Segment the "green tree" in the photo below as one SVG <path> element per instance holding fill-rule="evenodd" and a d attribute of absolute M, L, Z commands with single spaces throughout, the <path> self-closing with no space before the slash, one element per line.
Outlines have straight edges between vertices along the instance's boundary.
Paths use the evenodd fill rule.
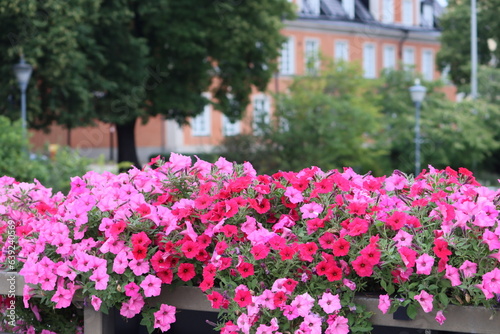
<path fill-rule="evenodd" d="M 381 116 L 375 104 L 375 81 L 363 78 L 361 69 L 355 64 L 341 63 L 322 71 L 319 75 L 296 77 L 289 89 L 289 94 L 276 95 L 275 100 L 275 110 L 271 122 L 259 122 L 257 135 L 247 134 L 227 138 L 221 148 L 222 154 L 239 161 L 250 160 L 260 172 L 271 173 L 281 170 L 299 170 L 306 167 L 317 166 L 325 170 L 346 167 L 352 167 L 361 172 L 372 171 L 379 175 L 381 171 L 379 158 L 384 156 L 384 151 L 377 139 L 381 126 Z"/>
<path fill-rule="evenodd" d="M 442 70 L 449 65 L 449 74 L 452 81 L 458 87 L 459 91 L 466 92 L 470 92 L 471 54 L 471 39 L 470 35 L 471 27 L 471 18 L 470 1 L 450 0 L 448 4 L 445 12 L 440 19 L 440 25 L 442 29 L 441 42 L 441 48 L 437 56 L 437 63 Z M 499 47 L 492 54 L 488 47 L 488 39 L 492 39 L 500 43 L 500 20 L 498 20 L 498 9 L 500 6 L 500 0 L 486 0 L 477 2 L 477 14 L 478 60 L 479 64 L 487 64 L 491 61 L 493 54 L 498 59 L 500 52 Z"/>
<path fill-rule="evenodd" d="M 460 103 L 449 101 L 440 90 L 441 82 L 424 82 L 423 85 L 427 87 L 427 93 L 421 109 L 421 132 L 422 138 L 421 153 L 422 168 L 427 168 L 428 163 L 437 168 L 443 168 L 447 166 L 472 168 L 477 166 L 493 153 L 495 149 L 499 148 L 500 143 L 495 135 L 498 122 L 500 118 L 500 112 L 490 104 L 480 100 L 474 102 L 464 101 Z M 415 138 L 415 107 L 411 100 L 408 88 L 414 84 L 414 76 L 411 72 L 399 71 L 389 71 L 384 73 L 383 78 L 384 82 L 379 91 L 381 95 L 379 107 L 384 115 L 386 128 L 383 136 L 387 141 L 390 148 L 390 165 L 386 173 L 396 168 L 408 173 L 414 172 Z"/>
<path fill-rule="evenodd" d="M 247 105 L 252 86 L 263 91 L 276 68 L 276 59 L 284 39 L 281 35 L 282 19 L 294 17 L 291 5 L 286 0 L 263 0 L 247 1 L 217 0 L 213 1 L 197 0 L 174 1 L 170 0 L 72 0 L 65 3 L 55 0 L 42 2 L 34 0 L 8 2 L 0 1 L 0 31 L 12 31 L 11 36 L 18 36 L 14 45 L 7 35 L 0 36 L 0 60 L 4 64 L 13 64 L 17 53 L 22 49 L 31 63 L 36 67 L 30 89 L 30 125 L 42 127 L 54 119 L 68 126 L 97 119 L 116 124 L 118 136 L 118 160 L 138 163 L 135 146 L 134 128 L 138 118 L 146 122 L 150 116 L 161 114 L 180 123 L 201 112 L 207 101 L 201 93 L 210 90 L 217 102 L 217 108 L 233 119 L 240 118 Z M 8 80 L 8 87 L 14 84 L 8 69 L 4 66 L 2 80 Z M 15 89 L 11 88 L 2 96 L 16 95 Z M 0 102 L 0 110 L 8 110 L 8 104 Z M 26 24 L 34 30 L 25 33 Z M 229 92 L 233 98 L 231 103 L 227 97 Z"/>
<path fill-rule="evenodd" d="M 441 38 L 442 46 L 437 59 L 439 65 L 442 69 L 450 65 L 450 77 L 459 90 L 466 93 L 470 91 L 471 60 L 470 32 L 470 1 L 450 0 L 445 13 L 439 22 L 443 30 Z M 478 90 L 479 98 L 486 101 L 477 101 L 476 104 L 481 105 L 491 111 L 486 113 L 489 120 L 486 125 L 490 128 L 497 125 L 494 116 L 496 112 L 492 106 L 486 106 L 485 102 L 492 104 L 498 109 L 500 102 L 498 98 L 498 87 L 500 83 L 499 68 L 498 70 L 500 51 L 498 47 L 492 52 L 488 47 L 488 39 L 500 43 L 500 22 L 497 16 L 500 0 L 477 1 L 478 60 L 479 64 L 478 73 Z M 491 158 L 484 162 L 483 167 L 494 173 L 500 172 L 500 149 L 491 153 Z M 495 129 L 495 140 L 500 141 L 500 134 Z M 479 109 L 475 105 L 474 110 Z"/>
<path fill-rule="evenodd" d="M 19 55 L 24 53 L 27 61 L 35 67 L 28 88 L 28 125 L 33 128 L 45 128 L 55 121 L 69 128 L 88 124 L 95 116 L 92 104 L 92 71 L 88 71 L 92 65 L 87 56 L 83 41 L 92 40 L 91 25 L 95 23 L 99 0 L 69 0 L 65 2 L 54 0 L 43 1 L 31 0 L 0 0 L 0 7 L 0 68 L 0 114 L 5 115 L 13 120 L 19 118 L 19 92 L 11 66 L 19 61 Z"/>

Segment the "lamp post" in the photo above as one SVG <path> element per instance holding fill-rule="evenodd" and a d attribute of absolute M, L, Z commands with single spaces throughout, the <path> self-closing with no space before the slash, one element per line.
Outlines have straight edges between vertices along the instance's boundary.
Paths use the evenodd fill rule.
<path fill-rule="evenodd" d="M 415 105 L 415 115 L 416 119 L 415 126 L 415 177 L 420 173 L 421 169 L 420 145 L 421 143 L 420 128 L 420 111 L 421 105 L 425 97 L 426 91 L 426 87 L 420 85 L 420 79 L 415 79 L 415 85 L 410 87 L 409 90 L 412 100 Z"/>
<path fill-rule="evenodd" d="M 27 123 L 26 118 L 27 120 L 26 111 L 26 92 L 29 81 L 31 76 L 32 70 L 32 66 L 26 63 L 24 59 L 23 55 L 21 55 L 19 63 L 13 66 L 13 68 L 21 93 L 21 115 L 23 136 L 26 137 L 27 132 L 26 131 Z"/>

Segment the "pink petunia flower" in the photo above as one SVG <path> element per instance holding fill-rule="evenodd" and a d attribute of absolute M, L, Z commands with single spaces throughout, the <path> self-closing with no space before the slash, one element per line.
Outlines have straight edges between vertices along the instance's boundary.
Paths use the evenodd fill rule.
<path fill-rule="evenodd" d="M 299 315 L 297 307 L 290 305 L 286 305 L 282 307 L 283 314 L 288 320 L 292 320 L 297 318 Z"/>
<path fill-rule="evenodd" d="M 349 330 L 348 319 L 342 316 L 340 316 L 330 315 L 328 321 L 329 326 L 328 327 L 325 332 L 325 334 L 348 334 Z M 333 320 L 329 319 L 333 318 Z"/>
<path fill-rule="evenodd" d="M 445 322 L 446 318 L 443 314 L 443 311 L 441 310 L 439 310 L 436 315 L 435 319 L 441 326 Z"/>
<path fill-rule="evenodd" d="M 494 294 L 499 294 L 500 292 L 500 269 L 498 268 L 494 268 L 493 270 L 487 273 L 482 276 L 483 282 L 482 281 L 483 288 Z"/>
<path fill-rule="evenodd" d="M 477 264 L 468 260 L 466 260 L 459 268 L 465 278 L 469 278 L 474 277 L 477 271 Z"/>
<path fill-rule="evenodd" d="M 91 299 L 91 303 L 95 311 L 99 311 L 100 307 L 102 303 L 102 300 L 98 297 L 94 295 L 92 295 Z"/>
<path fill-rule="evenodd" d="M 291 203 L 296 204 L 302 202 L 304 199 L 301 192 L 293 187 L 287 187 L 284 194 L 289 200 Z"/>
<path fill-rule="evenodd" d="M 340 299 L 338 295 L 334 295 L 329 292 L 324 292 L 321 299 L 317 303 L 321 306 L 325 313 L 330 314 L 331 314 L 341 309 Z"/>
<path fill-rule="evenodd" d="M 433 308 L 433 295 L 432 295 L 428 293 L 424 290 L 422 290 L 419 294 L 414 297 L 414 299 L 418 301 L 423 309 L 425 313 L 431 312 Z"/>
<path fill-rule="evenodd" d="M 98 269 L 93 272 L 93 274 L 88 278 L 91 280 L 95 282 L 95 289 L 98 290 L 106 290 L 107 286 L 108 286 L 109 276 L 106 272 L 105 269 Z"/>
<path fill-rule="evenodd" d="M 305 332 L 303 333 L 314 334 L 322 334 L 322 321 L 320 316 L 314 313 L 310 313 L 312 314 L 309 314 L 304 317 L 304 321 L 300 324 L 299 329 L 300 329 Z"/>
<path fill-rule="evenodd" d="M 149 275 L 141 282 L 140 287 L 143 289 L 145 298 L 146 297 L 151 297 L 160 295 L 161 291 L 161 286 L 162 282 L 161 279 L 153 275 Z"/>
<path fill-rule="evenodd" d="M 315 202 L 311 202 L 313 203 L 304 204 L 300 209 L 300 210 L 302 214 L 302 218 L 306 219 L 311 218 L 317 218 L 319 215 L 323 210 L 323 206 Z"/>
<path fill-rule="evenodd" d="M 431 272 L 435 261 L 433 257 L 426 253 L 423 254 L 417 258 L 416 263 L 416 267 L 417 269 L 416 273 L 419 274 L 430 275 Z"/>
<path fill-rule="evenodd" d="M 310 311 L 314 305 L 315 300 L 307 293 L 305 293 L 295 297 L 291 304 L 292 306 L 297 308 L 297 311 L 300 316 L 305 317 Z"/>
<path fill-rule="evenodd" d="M 389 309 L 391 305 L 389 295 L 385 294 L 387 295 L 380 295 L 379 298 L 379 302 L 378 307 L 380 311 L 384 314 L 386 314 Z"/>
<path fill-rule="evenodd" d="M 459 274 L 459 270 L 456 268 L 452 266 L 447 264 L 445 267 L 446 272 L 445 273 L 444 278 L 448 279 L 451 281 L 451 285 L 453 286 L 457 286 L 461 284 L 460 276 Z"/>
<path fill-rule="evenodd" d="M 157 312 L 154 312 L 154 317 L 155 321 L 154 324 L 154 328 L 158 328 L 162 331 L 164 332 L 169 330 L 170 329 L 170 325 L 176 321 L 175 312 L 176 314 L 176 307 L 165 304 L 162 304 Z"/>
<path fill-rule="evenodd" d="M 413 236 L 414 235 L 412 235 L 401 229 L 400 229 L 396 235 L 393 239 L 396 243 L 397 248 L 403 247 L 411 247 Z"/>

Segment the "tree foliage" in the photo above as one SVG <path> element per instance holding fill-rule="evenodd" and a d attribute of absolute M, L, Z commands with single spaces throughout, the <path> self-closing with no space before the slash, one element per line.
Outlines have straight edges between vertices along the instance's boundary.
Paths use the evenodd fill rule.
<path fill-rule="evenodd" d="M 360 71 L 352 65 L 341 64 L 317 76 L 295 78 L 288 94 L 277 96 L 275 100 L 276 110 L 273 124 L 260 123 L 259 132 L 262 136 L 247 134 L 226 138 L 220 153 L 239 162 L 247 160 L 255 164 L 260 172 L 272 173 L 281 170 L 296 170 L 314 164 L 324 169 L 340 168 L 346 166 L 353 167 L 362 173 L 371 172 L 377 175 L 383 175 L 397 169 L 407 173 L 413 173 L 415 164 L 415 107 L 411 100 L 408 88 L 414 84 L 415 76 L 411 71 L 385 71 L 379 80 L 371 80 L 363 78 Z M 441 82 L 423 82 L 428 91 L 421 109 L 421 167 L 426 169 L 428 164 L 440 169 L 448 166 L 476 169 L 490 163 L 493 152 L 500 147 L 500 142 L 496 133 L 500 120 L 500 111 L 485 100 L 456 102 L 449 101 L 441 90 Z"/>
<path fill-rule="evenodd" d="M 242 161 L 250 157 L 252 162 L 260 172 L 271 173 L 280 170 L 297 170 L 313 165 L 325 169 L 341 168 L 347 166 L 363 171 L 377 169 L 377 160 L 384 151 L 376 139 L 381 128 L 381 116 L 378 109 L 373 103 L 376 99 L 374 92 L 374 82 L 363 78 L 361 69 L 357 65 L 342 63 L 317 75 L 297 77 L 289 88 L 289 93 L 275 96 L 275 110 L 271 123 L 259 122 L 259 137 L 247 134 L 227 138 L 222 149 L 224 155 L 231 159 Z M 250 151 L 250 156 L 244 154 Z"/>
<path fill-rule="evenodd" d="M 92 92 L 93 72 L 89 70 L 92 66 L 86 54 L 84 42 L 93 39 L 91 26 L 95 21 L 99 0 L 71 0 L 64 2 L 53 0 L 44 1 L 30 0 L 18 0 L 8 1 L 2 0 L 0 4 L 0 65 L 0 113 L 14 119 L 19 118 L 19 90 L 11 67 L 19 61 L 19 55 L 24 53 L 27 61 L 35 68 L 28 89 L 28 125 L 34 128 L 45 128 L 54 121 L 69 127 L 73 127 L 87 124 L 96 116 L 92 104 Z"/>
<path fill-rule="evenodd" d="M 284 39 L 280 32 L 283 18 L 291 18 L 293 13 L 289 2 L 284 0 L 266 0 L 244 1 L 220 0 L 211 1 L 199 0 L 174 1 L 170 0 L 71 0 L 64 3 L 56 0 L 0 1 L 0 30 L 10 32 L 0 36 L 0 61 L 4 64 L 15 64 L 19 52 L 24 52 L 27 60 L 35 66 L 30 88 L 30 126 L 44 127 L 54 120 L 71 127 L 96 119 L 117 125 L 119 152 L 119 160 L 137 161 L 133 131 L 138 117 L 147 122 L 148 117 L 161 114 L 180 123 L 201 112 L 207 101 L 201 94 L 209 90 L 218 102 L 217 108 L 234 120 L 240 118 L 247 105 L 252 86 L 264 89 L 276 68 L 276 59 Z M 0 92 L 4 102 L 9 95 L 18 98 L 9 65 L 3 66 L 1 79 L 7 88 Z M 13 103 L 0 102 L 0 110 L 14 112 Z M 229 93 L 232 97 L 231 103 L 227 97 Z"/>
<path fill-rule="evenodd" d="M 470 34 L 471 28 L 471 9 L 470 1 L 454 0 L 449 0 L 445 13 L 440 19 L 440 25 L 442 29 L 441 40 L 441 48 L 437 57 L 437 61 L 440 68 L 443 69 L 448 66 L 450 70 L 449 75 L 454 84 L 458 86 L 459 90 L 463 92 L 469 92 L 471 65 L 471 38 Z M 494 55 L 498 60 L 500 53 L 499 47 L 492 53 L 488 47 L 488 39 L 492 39 L 500 44 L 500 22 L 498 19 L 498 9 L 500 6 L 500 0 L 485 0 L 483 1 L 478 1 L 476 6 L 477 12 L 478 60 L 479 64 L 488 64 Z"/>

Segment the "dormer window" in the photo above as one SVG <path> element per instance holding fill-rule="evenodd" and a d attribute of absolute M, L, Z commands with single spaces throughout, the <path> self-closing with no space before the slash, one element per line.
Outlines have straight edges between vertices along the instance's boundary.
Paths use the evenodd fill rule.
<path fill-rule="evenodd" d="M 422 4 L 422 6 L 421 25 L 425 27 L 433 27 L 434 19 L 434 15 L 433 4 L 432 0 L 425 0 Z"/>
<path fill-rule="evenodd" d="M 413 15 L 414 17 L 413 10 L 413 0 L 403 0 L 402 7 L 402 22 L 404 25 L 411 26 L 413 25 Z"/>
<path fill-rule="evenodd" d="M 387 23 L 394 23 L 394 0 L 383 0 L 383 7 L 382 18 L 382 22 Z"/>
<path fill-rule="evenodd" d="M 299 0 L 298 2 L 300 13 L 304 15 L 319 16 L 320 14 L 320 0 Z"/>
<path fill-rule="evenodd" d="M 355 15 L 355 1 L 353 0 L 342 0 L 342 5 L 344 10 L 350 19 L 354 19 Z"/>

